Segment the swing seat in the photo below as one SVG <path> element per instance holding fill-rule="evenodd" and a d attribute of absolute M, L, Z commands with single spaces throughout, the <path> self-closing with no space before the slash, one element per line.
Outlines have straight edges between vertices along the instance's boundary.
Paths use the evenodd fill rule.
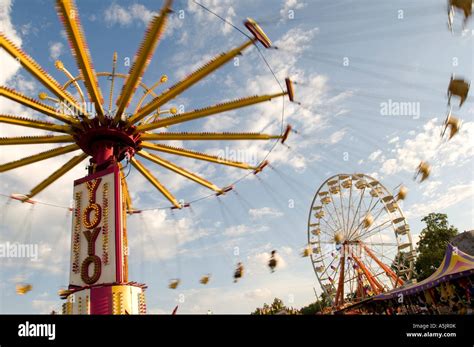
<path fill-rule="evenodd" d="M 238 282 L 236 281 L 243 276 L 244 268 L 242 264 L 238 264 L 238 266 L 234 273 L 234 282 Z"/>
<path fill-rule="evenodd" d="M 303 251 L 301 255 L 303 257 L 307 257 L 311 255 L 312 253 L 312 249 L 310 247 L 306 247 Z"/>
<path fill-rule="evenodd" d="M 397 195 L 396 196 L 396 200 L 404 200 L 406 197 L 408 192 L 408 188 L 402 185 L 399 189 L 399 191 Z"/>
<path fill-rule="evenodd" d="M 30 284 L 20 284 L 16 285 L 16 293 L 19 295 L 24 295 L 32 290 L 32 285 Z"/>
<path fill-rule="evenodd" d="M 456 117 L 452 116 L 451 111 L 447 116 L 444 122 L 444 127 L 441 136 L 443 138 L 448 130 L 449 130 L 448 140 L 449 140 L 455 135 L 459 132 L 461 125 L 461 121 Z"/>
<path fill-rule="evenodd" d="M 275 258 L 271 258 L 269 261 L 268 265 L 271 269 L 272 271 L 275 267 L 276 269 L 277 264 L 277 260 Z"/>
<path fill-rule="evenodd" d="M 422 161 L 419 165 L 417 169 L 417 171 L 415 175 L 415 179 L 419 176 L 421 176 L 420 183 L 424 181 L 429 177 L 431 170 L 431 166 L 426 162 Z"/>
<path fill-rule="evenodd" d="M 180 283 L 180 280 L 178 279 L 174 279 L 173 281 L 172 279 L 168 287 L 171 289 L 176 289 Z"/>
<path fill-rule="evenodd" d="M 367 187 L 367 181 L 366 181 L 362 179 L 360 180 L 358 180 L 355 184 L 356 188 L 359 189 L 363 189 Z"/>
<path fill-rule="evenodd" d="M 448 105 L 452 104 L 451 103 L 451 98 L 453 95 L 458 97 L 460 98 L 460 102 L 459 107 L 461 107 L 467 98 L 470 86 L 470 83 L 469 83 L 463 79 L 456 79 L 452 75 L 451 78 L 448 88 Z"/>
<path fill-rule="evenodd" d="M 332 186 L 329 188 L 329 192 L 332 194 L 338 194 L 340 191 L 340 187 L 338 186 Z"/>
<path fill-rule="evenodd" d="M 472 0 L 449 0 L 448 3 L 448 26 L 451 31 L 453 29 L 452 28 L 454 20 L 454 16 L 455 10 L 459 10 L 463 13 L 464 17 L 463 24 L 463 28 L 464 28 L 467 22 L 467 21 L 472 14 Z"/>
<path fill-rule="evenodd" d="M 209 282 L 210 278 L 210 275 L 205 275 L 201 277 L 200 282 L 201 284 L 205 285 Z"/>

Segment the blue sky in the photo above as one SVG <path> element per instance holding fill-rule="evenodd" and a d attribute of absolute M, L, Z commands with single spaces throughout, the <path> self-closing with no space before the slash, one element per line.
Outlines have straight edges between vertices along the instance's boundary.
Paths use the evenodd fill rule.
<path fill-rule="evenodd" d="M 153 210 L 129 217 L 130 259 L 130 279 L 148 284 L 147 297 L 149 313 L 168 313 L 178 304 L 182 313 L 247 313 L 278 296 L 290 305 L 300 307 L 314 301 L 313 287 L 320 291 L 310 260 L 298 256 L 307 241 L 307 217 L 313 195 L 326 178 L 339 173 L 363 172 L 381 181 L 391 190 L 402 183 L 409 188 L 409 195 L 402 205 L 415 239 L 423 227 L 420 219 L 429 212 L 444 212 L 460 231 L 473 229 L 473 103 L 469 99 L 460 111 L 455 105 L 453 112 L 464 121 L 460 134 L 447 143 L 440 143 L 439 131 L 447 110 L 446 89 L 452 72 L 471 80 L 473 69 L 472 22 L 466 35 L 453 35 L 447 30 L 445 0 L 398 1 L 255 1 L 213 0 L 202 3 L 244 30 L 242 22 L 247 16 L 256 19 L 279 49 L 262 52 L 281 82 L 288 75 L 296 81 L 295 92 L 300 105 L 284 103 L 284 124 L 292 124 L 298 134 L 291 134 L 286 146 L 278 145 L 269 157 L 272 167 L 255 178 L 252 174 L 236 186 L 236 191 L 218 199 L 214 197 L 203 200 L 182 211 Z M 33 242 L 40 245 L 39 261 L 2 259 L 0 313 L 47 312 L 61 304 L 55 292 L 68 284 L 70 216 L 66 210 L 45 205 L 27 206 L 2 198 L 1 242 Z M 166 73 L 169 86 L 216 54 L 236 46 L 246 40 L 242 34 L 190 2 L 176 0 L 165 38 L 160 43 L 142 81 L 150 85 Z M 162 6 L 159 1 L 101 1 L 79 0 L 77 4 L 96 71 L 110 71 L 113 52 L 118 52 L 118 72 L 127 73 L 126 59 L 133 59 L 151 14 Z M 75 76 L 77 70 L 54 6 L 48 1 L 1 0 L 0 30 L 16 42 L 60 82 L 66 78 L 54 68 L 54 59 L 60 59 Z M 168 104 L 188 110 L 247 95 L 278 92 L 280 88 L 254 47 L 239 57 L 238 66 L 230 63 Z M 278 100 L 178 126 L 171 130 L 194 131 L 263 131 L 278 134 L 281 125 L 282 101 Z M 0 193 L 26 192 L 65 160 L 65 156 L 2 174 Z M 0 82 L 35 97 L 44 88 L 2 52 Z M 262 161 L 273 143 L 192 142 L 183 144 L 188 148 L 214 153 L 239 149 L 243 155 Z M 223 187 L 242 177 L 246 172 L 191 160 L 166 157 Z M 128 178 L 136 209 L 165 208 L 169 204 L 140 176 L 132 170 Z M 71 199 L 72 180 L 85 174 L 82 164 L 36 198 L 41 201 L 67 207 Z M 180 199 L 190 201 L 209 194 L 206 190 L 149 164 L 155 174 Z M 381 104 L 391 101 L 417 103 L 420 115 L 381 115 Z M 0 162 L 6 162 L 42 151 L 48 147 L 14 148 L 0 149 Z M 422 159 L 434 166 L 431 178 L 421 184 L 413 182 L 414 169 Z M 42 117 L 1 98 L 0 113 Z M 280 268 L 271 275 L 266 267 L 269 252 L 276 248 L 281 255 Z M 40 133 L 0 124 L 1 137 Z M 237 261 L 243 261 L 248 271 L 240 283 L 232 284 L 232 272 Z M 14 285 L 19 282 L 33 283 L 34 290 L 25 296 L 15 296 Z M 180 277 L 183 283 L 174 291 L 167 288 L 168 280 Z M 212 273 L 211 281 L 206 287 L 198 284 L 199 276 Z M 100 79 L 103 95 L 108 103 L 108 80 Z"/>

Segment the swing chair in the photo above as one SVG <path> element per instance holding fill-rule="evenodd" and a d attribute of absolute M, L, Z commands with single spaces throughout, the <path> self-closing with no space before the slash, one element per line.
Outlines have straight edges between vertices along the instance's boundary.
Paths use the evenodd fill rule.
<path fill-rule="evenodd" d="M 458 133 L 461 126 L 461 121 L 457 118 L 452 115 L 450 111 L 445 120 L 443 125 L 443 129 L 441 133 L 441 138 L 444 138 L 445 134 L 448 133 L 448 141 L 455 135 Z"/>
<path fill-rule="evenodd" d="M 431 170 L 431 165 L 424 161 L 422 161 L 419 165 L 415 174 L 414 179 L 416 180 L 420 175 L 421 177 L 421 178 L 419 182 L 420 183 L 424 181 L 429 177 Z"/>
<path fill-rule="evenodd" d="M 448 15 L 448 27 L 453 33 L 454 16 L 456 11 L 462 12 L 464 16 L 462 28 L 465 29 L 467 22 L 469 18 L 472 14 L 472 4 L 473 4 L 472 0 L 448 0 L 448 9 L 447 7 Z"/>
<path fill-rule="evenodd" d="M 451 77 L 447 92 L 448 98 L 448 106 L 452 105 L 451 104 L 451 99 L 453 95 L 459 97 L 460 101 L 459 108 L 461 107 L 467 98 L 470 87 L 470 83 L 463 79 L 457 78 L 455 78 L 454 73 Z"/>

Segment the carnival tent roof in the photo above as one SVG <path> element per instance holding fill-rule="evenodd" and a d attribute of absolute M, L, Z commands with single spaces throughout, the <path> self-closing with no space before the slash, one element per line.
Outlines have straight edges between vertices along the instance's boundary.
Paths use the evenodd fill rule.
<path fill-rule="evenodd" d="M 373 300 L 384 300 L 389 299 L 403 295 L 412 295 L 436 286 L 444 282 L 474 274 L 474 256 L 472 256 L 459 250 L 451 244 L 448 244 L 444 259 L 436 271 L 430 276 L 421 282 L 404 287 L 398 288 L 386 293 L 383 293 L 374 297 Z"/>

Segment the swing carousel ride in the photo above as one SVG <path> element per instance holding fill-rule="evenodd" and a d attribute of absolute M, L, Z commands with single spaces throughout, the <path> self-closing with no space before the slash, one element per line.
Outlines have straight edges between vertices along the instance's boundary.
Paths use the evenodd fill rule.
<path fill-rule="evenodd" d="M 237 168 L 258 174 L 267 164 L 266 160 L 257 166 L 183 148 L 166 145 L 166 141 L 273 140 L 285 141 L 291 128 L 280 134 L 248 133 L 172 132 L 164 128 L 287 96 L 293 102 L 293 83 L 286 78 L 286 90 L 271 94 L 246 97 L 182 113 L 171 107 L 167 109 L 166 104 L 247 49 L 258 44 L 270 49 L 272 43 L 255 21 L 248 19 L 244 24 L 252 36 L 241 45 L 217 56 L 160 94 L 154 89 L 167 82 L 167 76 L 163 77 L 150 88 L 141 79 L 164 32 L 173 1 L 166 0 L 160 12 L 151 20 L 128 74 L 115 73 L 117 58 L 114 54 L 112 72 L 95 72 L 81 25 L 78 12 L 73 0 L 56 0 L 56 7 L 65 29 L 80 74 L 74 77 L 59 60 L 55 66 L 69 79 L 62 86 L 35 61 L 6 37 L 0 33 L 0 45 L 46 88 L 53 96 L 42 91 L 39 95 L 40 101 L 5 86 L 0 86 L 0 95 L 50 118 L 50 121 L 30 119 L 14 115 L 0 115 L 0 122 L 22 127 L 36 128 L 49 133 L 45 135 L 1 138 L 0 145 L 24 145 L 65 144 L 56 148 L 0 165 L 0 173 L 72 152 L 80 152 L 38 184 L 26 195 L 14 194 L 12 198 L 34 204 L 33 198 L 73 168 L 89 158 L 88 175 L 74 182 L 74 206 L 72 227 L 70 284 L 68 289 L 61 292 L 61 298 L 67 299 L 63 313 L 107 314 L 142 313 L 146 311 L 143 285 L 128 280 L 126 215 L 135 213 L 121 162 L 129 163 L 155 187 L 170 203 L 173 210 L 189 206 L 177 200 L 174 196 L 137 157 L 141 158 L 206 187 L 218 196 L 232 190 L 232 186 L 220 187 L 155 153 L 164 153 Z M 97 77 L 107 77 L 111 80 L 109 104 L 106 110 Z M 115 78 L 124 79 L 120 94 L 112 108 Z M 145 91 L 133 109 L 129 108 L 139 86 Z M 22 295 L 31 289 L 31 285 L 16 289 Z M 203 276 L 201 283 L 206 284 L 211 276 Z M 180 280 L 175 280 L 169 288 L 176 288 Z M 74 97 L 69 87 L 74 89 L 79 98 Z M 81 84 L 86 88 L 87 96 L 83 91 Z M 55 103 L 57 108 L 44 102 Z"/>
<path fill-rule="evenodd" d="M 293 82 L 285 78 L 286 89 L 270 94 L 251 96 L 181 113 L 169 103 L 187 90 L 252 46 L 276 49 L 258 24 L 250 18 L 243 23 L 251 34 L 243 44 L 217 56 L 161 93 L 156 90 L 168 81 L 166 74 L 150 87 L 141 80 L 164 32 L 173 1 L 165 0 L 160 12 L 152 18 L 128 73 L 117 73 L 117 53 L 113 55 L 111 72 L 95 72 L 79 19 L 79 15 L 73 0 L 56 0 L 56 7 L 68 37 L 72 53 L 76 60 L 79 73 L 76 77 L 58 60 L 54 66 L 66 76 L 66 82 L 61 84 L 0 32 L 0 45 L 50 92 L 40 91 L 37 100 L 5 86 L 0 86 L 0 95 L 52 119 L 48 120 L 0 114 L 0 123 L 43 130 L 43 135 L 0 138 L 0 145 L 60 145 L 53 149 L 0 165 L 0 173 L 66 154 L 80 152 L 25 194 L 11 194 L 10 199 L 35 204 L 34 197 L 89 157 L 88 175 L 75 181 L 73 195 L 70 276 L 69 288 L 60 292 L 61 298 L 67 299 L 62 312 L 69 314 L 125 314 L 146 312 L 144 285 L 128 280 L 126 216 L 143 212 L 133 206 L 124 169 L 131 166 L 164 196 L 171 210 L 187 208 L 190 204 L 177 199 L 141 160 L 161 167 L 205 187 L 218 197 L 232 191 L 237 194 L 232 184 L 221 187 L 159 155 L 159 153 L 227 166 L 257 174 L 267 167 L 278 173 L 264 158 L 257 166 L 185 148 L 169 146 L 166 141 L 240 141 L 274 140 L 284 143 L 291 132 L 299 134 L 288 125 L 280 134 L 233 132 L 173 132 L 173 126 L 284 97 L 294 102 Z M 402 210 L 402 203 L 409 191 L 402 183 L 393 192 L 376 179 L 363 173 L 334 174 L 324 181 L 314 194 L 307 225 L 307 242 L 301 256 L 310 260 L 322 291 L 332 303 L 331 310 L 337 310 L 370 297 L 410 283 L 414 277 L 414 261 L 416 257 L 409 226 Z M 470 83 L 463 78 L 452 75 L 447 90 L 448 110 L 441 132 L 440 146 L 451 140 L 460 130 L 461 120 L 453 115 L 452 96 L 459 97 L 459 111 L 468 97 Z M 464 13 L 463 32 L 472 13 L 472 0 L 448 0 L 448 28 L 454 34 L 458 29 L 453 16 Z M 420 160 L 413 179 L 420 184 L 431 176 L 432 167 L 428 160 Z M 109 99 L 106 106 L 99 86 L 99 76 L 110 81 Z M 234 282 L 238 282 L 245 273 L 244 264 L 239 261 L 234 274 Z M 277 255 L 274 249 L 268 263 L 271 273 L 277 266 Z M 17 294 L 24 294 L 33 289 L 30 284 L 17 286 Z M 118 98 L 113 98 L 116 80 L 123 80 Z M 182 281 L 176 277 L 169 284 L 169 289 L 176 289 Z M 211 274 L 206 274 L 198 281 L 204 286 L 211 280 Z M 286 47 L 278 47 L 283 53 Z"/>

